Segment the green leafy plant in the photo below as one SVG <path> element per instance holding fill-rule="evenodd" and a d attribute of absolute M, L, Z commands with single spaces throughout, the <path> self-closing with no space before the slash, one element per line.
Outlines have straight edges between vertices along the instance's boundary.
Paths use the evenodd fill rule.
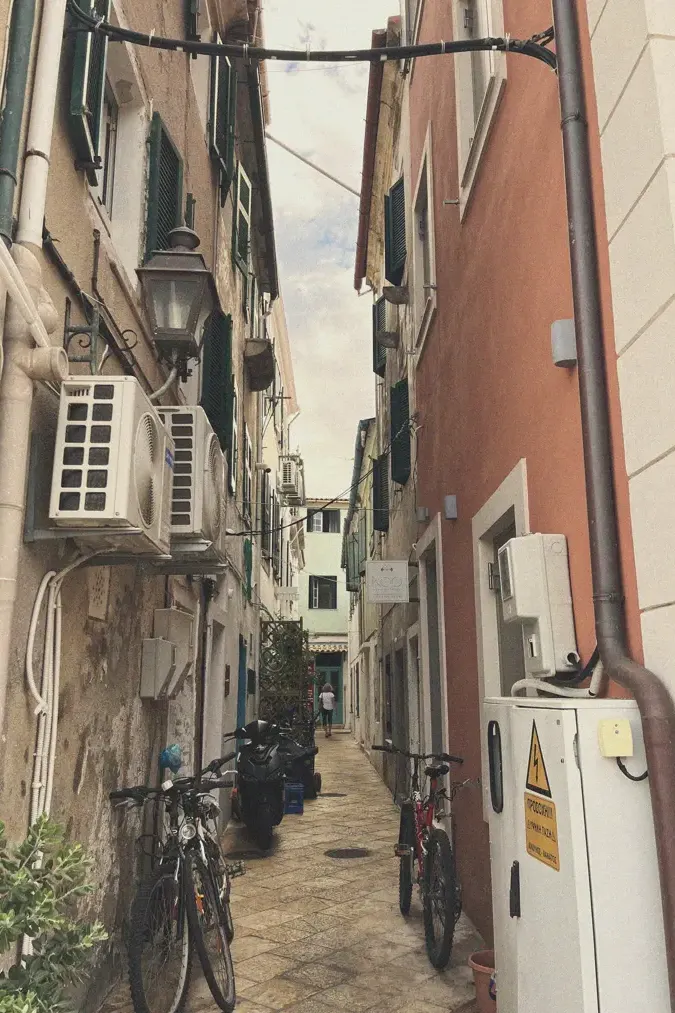
<path fill-rule="evenodd" d="M 4 824 L 0 820 L 0 954 L 16 956 L 18 944 L 25 935 L 32 940 L 32 953 L 18 960 L 5 972 L 0 972 L 0 1013 L 66 1013 L 73 1009 L 67 991 L 84 980 L 94 948 L 107 937 L 101 923 L 85 924 L 77 918 L 77 902 L 92 891 L 86 880 L 90 864 L 80 844 L 67 843 L 63 829 L 46 817 L 41 817 L 29 831 L 24 841 L 17 845 L 8 845 Z"/>

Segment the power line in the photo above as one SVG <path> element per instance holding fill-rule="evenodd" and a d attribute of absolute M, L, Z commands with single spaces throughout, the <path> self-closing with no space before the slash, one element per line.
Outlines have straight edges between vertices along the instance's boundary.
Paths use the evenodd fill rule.
<path fill-rule="evenodd" d="M 526 40 L 513 39 L 509 36 L 479 39 L 454 40 L 410 46 L 393 46 L 374 49 L 350 50 L 311 50 L 309 43 L 305 50 L 270 49 L 247 44 L 216 43 L 159 37 L 121 28 L 82 10 L 74 0 L 67 0 L 68 10 L 80 26 L 68 29 L 70 33 L 83 31 L 98 32 L 112 39 L 152 48 L 188 53 L 242 58 L 245 63 L 253 61 L 281 60 L 293 62 L 366 62 L 370 63 L 416 59 L 420 57 L 482 51 L 509 52 L 534 57 L 555 70 L 557 66 L 557 56 L 545 46 L 553 39 L 553 30 L 549 29 Z"/>

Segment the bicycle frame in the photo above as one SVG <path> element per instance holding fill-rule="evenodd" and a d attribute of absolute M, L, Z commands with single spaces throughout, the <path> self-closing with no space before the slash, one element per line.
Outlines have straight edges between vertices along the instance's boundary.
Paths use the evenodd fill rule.
<path fill-rule="evenodd" d="M 436 803 L 444 791 L 443 785 L 439 787 L 439 778 L 430 778 L 429 795 L 425 798 L 420 789 L 420 778 L 419 771 L 420 759 L 413 757 L 413 769 L 411 799 L 413 806 L 415 829 L 415 858 L 418 869 L 418 881 L 421 885 L 424 881 L 424 862 L 426 854 L 426 839 L 433 824 L 437 808 Z"/>

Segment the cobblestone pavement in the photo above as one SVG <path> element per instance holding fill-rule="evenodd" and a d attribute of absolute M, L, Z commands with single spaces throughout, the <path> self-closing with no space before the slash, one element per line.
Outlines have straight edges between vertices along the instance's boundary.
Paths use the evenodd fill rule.
<path fill-rule="evenodd" d="M 388 791 L 350 736 L 338 733 L 328 740 L 321 736 L 317 767 L 323 778 L 323 791 L 317 800 L 305 804 L 304 815 L 287 815 L 275 832 L 275 843 L 268 857 L 258 857 L 242 828 L 231 829 L 224 839 L 226 854 L 248 857 L 245 876 L 234 881 L 232 893 L 235 939 L 233 946 L 238 1000 L 237 1013 L 367 1013 L 457 1013 L 472 1010 L 473 985 L 466 957 L 482 943 L 464 917 L 457 927 L 451 964 L 441 973 L 431 967 L 425 952 L 421 907 L 416 889 L 410 914 L 405 920 L 398 911 L 398 864 L 392 849 L 398 833 L 398 812 Z M 217 1009 L 202 977 L 194 982 L 185 1013 L 203 1013 Z M 349 860 L 327 857 L 326 849 L 367 848 L 368 856 Z M 106 1004 L 104 1013 L 126 1013 L 127 1005 L 119 1002 Z"/>

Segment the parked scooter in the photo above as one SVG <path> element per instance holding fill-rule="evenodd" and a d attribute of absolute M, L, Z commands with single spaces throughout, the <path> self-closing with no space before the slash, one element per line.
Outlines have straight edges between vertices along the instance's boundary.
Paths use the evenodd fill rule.
<path fill-rule="evenodd" d="M 310 800 L 316 798 L 321 789 L 321 774 L 314 771 L 314 759 L 319 750 L 317 746 L 302 746 L 293 736 L 291 728 L 282 726 L 279 731 L 280 749 L 284 759 L 286 777 L 290 781 L 303 784 L 305 798 Z"/>
<path fill-rule="evenodd" d="M 284 812 L 285 759 L 279 748 L 279 731 L 278 726 L 259 720 L 255 720 L 235 730 L 234 737 L 244 740 L 236 758 L 237 786 L 233 795 L 233 811 L 241 817 L 261 850 L 268 850 L 272 844 L 273 828 L 281 822 Z"/>

